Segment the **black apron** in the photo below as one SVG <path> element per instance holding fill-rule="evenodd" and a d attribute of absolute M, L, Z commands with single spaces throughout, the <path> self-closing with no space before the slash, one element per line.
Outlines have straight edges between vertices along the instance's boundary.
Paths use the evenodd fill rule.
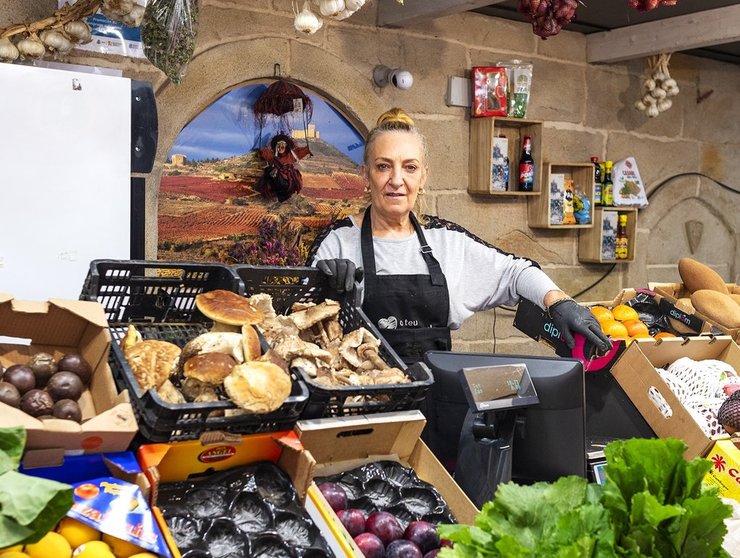
<path fill-rule="evenodd" d="M 407 365 L 422 361 L 427 350 L 451 350 L 451 338 L 448 326 L 449 308 L 449 295 L 446 280 L 439 264 L 427 243 L 420 225 L 412 212 L 410 217 L 421 247 L 421 252 L 429 271 L 429 275 L 377 275 L 372 237 L 371 217 L 369 208 L 365 211 L 361 232 L 361 244 L 364 274 L 364 299 L 362 308 L 384 337 Z M 459 437 L 467 407 L 447 401 L 445 394 L 436 394 L 433 384 L 420 408 L 428 421 L 421 437 L 449 471 L 454 469 Z"/>
<path fill-rule="evenodd" d="M 427 244 L 421 227 L 412 212 L 410 217 L 421 247 L 421 252 L 429 271 L 429 275 L 377 275 L 372 235 L 370 208 L 365 211 L 361 232 L 361 245 L 364 274 L 364 299 L 362 308 L 383 336 L 407 365 L 423 361 L 424 353 L 429 350 L 451 350 L 451 338 L 448 326 L 449 308 L 449 295 L 445 278 L 438 261 L 433 257 L 431 248 Z"/>

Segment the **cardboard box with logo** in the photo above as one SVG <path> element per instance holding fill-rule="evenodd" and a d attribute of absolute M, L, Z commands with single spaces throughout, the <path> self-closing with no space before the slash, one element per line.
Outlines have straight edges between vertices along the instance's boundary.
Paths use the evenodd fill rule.
<path fill-rule="evenodd" d="M 27 431 L 26 452 L 44 450 L 52 464 L 59 461 L 62 454 L 115 452 L 126 450 L 138 429 L 127 393 L 118 393 L 107 362 L 110 345 L 110 336 L 103 308 L 99 303 L 73 300 L 53 299 L 46 301 L 32 301 L 16 300 L 10 295 L 0 293 L 0 364 L 6 367 L 16 364 L 27 364 L 34 353 L 45 352 L 52 354 L 57 361 L 63 354 L 78 353 L 89 363 L 93 371 L 91 382 L 78 402 L 81 408 L 83 422 L 79 424 L 71 420 L 51 419 L 40 420 L 6 404 L 0 403 L 0 422 L 5 426 L 24 426 Z"/>
<path fill-rule="evenodd" d="M 740 502 L 740 439 L 731 440 L 731 439 L 717 441 L 712 448 L 707 457 L 712 463 L 712 467 L 705 477 L 704 483 L 709 486 L 716 486 L 719 490 L 719 494 L 724 497 L 733 499 Z"/>
<path fill-rule="evenodd" d="M 730 335 L 736 342 L 740 342 L 740 328 L 730 328 L 715 323 L 710 319 L 695 309 L 693 313 L 685 312 L 680 318 L 691 330 L 701 332 L 714 332 L 720 334 Z M 650 288 L 674 305 L 679 298 L 689 298 L 691 294 L 682 283 L 649 283 Z M 728 283 L 726 286 L 730 294 L 740 294 L 740 286 Z"/>
<path fill-rule="evenodd" d="M 684 456 L 688 459 L 706 454 L 716 441 L 707 436 L 689 412 L 681 403 L 676 395 L 658 373 L 657 368 L 665 368 L 683 356 L 696 361 L 711 359 L 722 361 L 732 366 L 736 371 L 740 371 L 740 349 L 729 336 L 698 336 L 685 338 L 670 338 L 654 341 L 646 340 L 631 344 L 620 357 L 611 369 L 611 373 L 647 422 L 660 438 L 674 437 L 682 440 L 689 446 Z"/>

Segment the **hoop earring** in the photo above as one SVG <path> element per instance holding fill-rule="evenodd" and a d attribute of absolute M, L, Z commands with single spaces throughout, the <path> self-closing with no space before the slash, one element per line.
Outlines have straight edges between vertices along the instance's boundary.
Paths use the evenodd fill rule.
<path fill-rule="evenodd" d="M 420 194 L 418 195 L 424 195 L 426 192 L 424 188 L 421 188 L 418 193 Z"/>
<path fill-rule="evenodd" d="M 369 185 L 365 185 L 364 189 L 364 193 L 366 194 L 370 193 L 370 187 Z"/>

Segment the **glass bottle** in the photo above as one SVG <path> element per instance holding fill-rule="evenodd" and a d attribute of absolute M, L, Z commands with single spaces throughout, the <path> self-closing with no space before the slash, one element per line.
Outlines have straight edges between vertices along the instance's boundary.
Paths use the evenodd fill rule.
<path fill-rule="evenodd" d="M 591 157 L 591 161 L 594 165 L 594 205 L 601 205 L 602 201 L 602 179 L 601 166 L 598 161 L 598 157 Z"/>
<path fill-rule="evenodd" d="M 523 139 L 522 152 L 519 163 L 519 173 L 518 190 L 529 192 L 533 191 L 534 181 L 534 161 L 531 153 L 532 149 L 532 144 L 531 137 L 527 135 Z"/>
<path fill-rule="evenodd" d="M 613 193 L 612 172 L 613 162 L 608 159 L 605 163 L 605 169 L 604 180 L 601 191 L 602 205 L 605 206 L 613 206 Z"/>
<path fill-rule="evenodd" d="M 628 259 L 628 250 L 629 242 L 627 230 L 627 224 L 628 216 L 624 213 L 620 213 L 618 216 L 618 223 L 616 239 L 616 251 L 615 249 L 616 259 Z"/>

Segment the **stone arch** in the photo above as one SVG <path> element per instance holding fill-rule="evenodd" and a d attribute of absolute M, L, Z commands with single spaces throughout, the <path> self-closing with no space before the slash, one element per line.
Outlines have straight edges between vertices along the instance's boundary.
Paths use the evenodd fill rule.
<path fill-rule="evenodd" d="M 368 125 L 386 108 L 378 92 L 371 86 L 372 66 L 359 64 L 351 65 L 335 54 L 314 44 L 286 38 L 261 36 L 241 39 L 216 45 L 197 53 L 188 65 L 186 77 L 179 86 L 168 81 L 157 87 L 156 93 L 159 117 L 159 139 L 154 169 L 146 180 L 145 252 L 148 259 L 156 259 L 158 189 L 163 166 L 169 151 L 183 127 L 193 118 L 222 95 L 233 89 L 249 83 L 273 79 L 275 63 L 281 66 L 281 75 L 288 76 L 299 85 L 304 85 L 333 104 L 361 133 L 367 131 Z"/>

